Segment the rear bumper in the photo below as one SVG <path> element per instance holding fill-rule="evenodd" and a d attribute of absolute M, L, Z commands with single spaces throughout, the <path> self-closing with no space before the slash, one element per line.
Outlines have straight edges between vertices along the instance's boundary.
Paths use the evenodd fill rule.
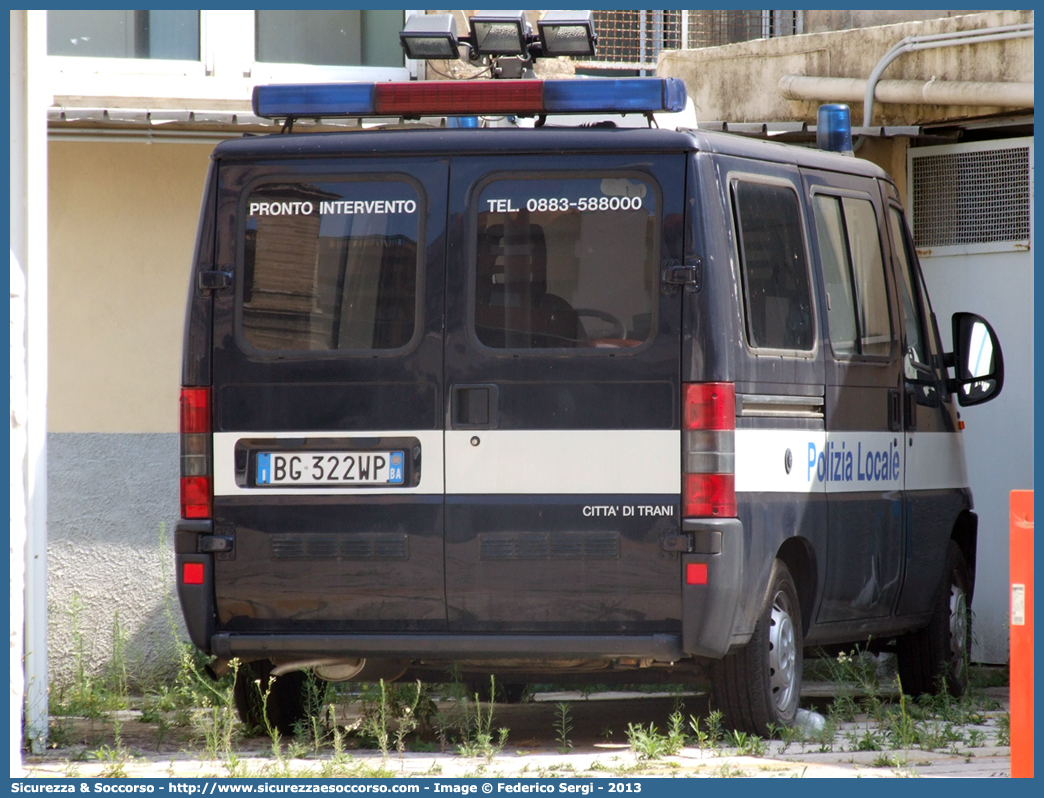
<path fill-rule="evenodd" d="M 197 552 L 197 536 L 212 533 L 212 521 L 200 521 L 182 520 L 176 525 L 175 540 L 175 576 L 179 599 L 190 641 L 204 653 L 211 654 L 211 642 L 216 626 L 213 555 Z M 203 584 L 184 585 L 183 575 L 185 563 L 203 563 Z"/>
<path fill-rule="evenodd" d="M 406 635 L 362 634 L 327 635 L 251 634 L 219 632 L 210 638 L 210 650 L 218 657 L 325 656 L 429 658 L 438 660 L 455 659 L 486 659 L 611 658 L 650 659 L 663 662 L 676 662 L 684 657 L 680 636 L 663 634 L 642 636 L 588 635 L 500 635 L 410 634 Z"/>
<path fill-rule="evenodd" d="M 178 593 L 189 636 L 194 645 L 205 653 L 221 657 L 265 658 L 269 657 L 320 656 L 426 658 L 437 660 L 462 659 L 525 659 L 538 660 L 567 658 L 598 659 L 632 658 L 674 663 L 689 656 L 722 658 L 736 641 L 733 632 L 739 605 L 742 601 L 744 544 L 742 523 L 737 519 L 685 520 L 684 531 L 692 535 L 694 550 L 681 556 L 682 634 L 624 635 L 438 634 L 282 634 L 217 632 L 214 584 L 214 554 L 196 552 L 196 538 L 211 531 L 200 527 L 211 522 L 182 521 L 178 526 L 176 549 Z M 186 586 L 180 576 L 185 562 L 204 563 L 204 584 Z M 707 564 L 707 584 L 691 585 L 685 583 L 686 564 L 701 563 Z"/>
<path fill-rule="evenodd" d="M 742 642 L 733 639 L 734 624 L 744 589 L 744 532 L 742 522 L 736 518 L 719 519 L 688 519 L 683 522 L 683 531 L 693 536 L 693 552 L 682 555 L 682 646 L 687 655 L 718 659 L 724 657 L 733 643 Z M 692 585 L 684 583 L 688 563 L 702 563 L 707 565 L 707 584 Z"/>

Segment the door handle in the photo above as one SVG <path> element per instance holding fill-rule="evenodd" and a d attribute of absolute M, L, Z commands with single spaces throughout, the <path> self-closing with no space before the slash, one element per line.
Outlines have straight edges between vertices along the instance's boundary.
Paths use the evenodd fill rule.
<path fill-rule="evenodd" d="M 499 389 L 495 384 L 458 384 L 451 387 L 451 426 L 455 429 L 492 429 L 497 427 L 498 417 Z"/>
<path fill-rule="evenodd" d="M 902 430 L 902 409 L 903 403 L 901 390 L 898 388 L 891 388 L 888 392 L 888 425 L 890 431 L 897 432 Z"/>
<path fill-rule="evenodd" d="M 907 387 L 905 390 L 905 421 L 907 430 L 915 430 L 917 426 L 917 393 L 915 387 Z"/>

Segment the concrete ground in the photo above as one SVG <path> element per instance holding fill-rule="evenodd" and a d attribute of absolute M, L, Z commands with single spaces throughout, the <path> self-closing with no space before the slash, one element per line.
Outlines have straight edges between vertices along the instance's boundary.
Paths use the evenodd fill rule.
<path fill-rule="evenodd" d="M 453 750 L 391 752 L 385 760 L 378 751 L 355 749 L 336 755 L 329 745 L 315 753 L 303 745 L 284 745 L 277 757 L 268 738 L 238 740 L 231 755 L 205 756 L 206 739 L 188 736 L 170 723 L 142 723 L 139 711 L 122 711 L 119 741 L 114 737 L 111 718 L 91 721 L 67 719 L 51 739 L 62 744 L 41 756 L 28 756 L 24 762 L 28 776 L 89 778 L 120 775 L 135 778 L 191 779 L 236 776 L 259 777 L 379 776 L 410 777 L 542 777 L 559 779 L 573 777 L 1009 777 L 1010 748 L 997 742 L 1008 705 L 1007 687 L 990 687 L 981 692 L 981 707 L 969 718 L 919 721 L 921 734 L 935 735 L 930 747 L 893 748 L 886 730 L 866 715 L 838 724 L 832 741 L 767 741 L 759 751 L 759 744 L 747 740 L 744 750 L 724 743 L 704 748 L 686 746 L 673 756 L 643 759 L 627 744 L 627 724 L 655 725 L 658 735 L 667 731 L 668 717 L 675 709 L 705 717 L 706 697 L 700 694 L 598 693 L 545 693 L 524 704 L 496 705 L 491 729 L 509 728 L 504 749 L 489 758 L 463 756 Z M 806 683 L 802 704 L 825 712 L 838 690 L 835 685 Z M 561 741 L 561 705 L 568 705 L 568 749 Z M 348 724 L 352 717 L 338 718 Z"/>

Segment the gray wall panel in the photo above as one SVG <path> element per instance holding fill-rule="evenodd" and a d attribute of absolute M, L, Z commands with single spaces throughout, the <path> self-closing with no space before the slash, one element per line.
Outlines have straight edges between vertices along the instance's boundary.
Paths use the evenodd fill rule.
<path fill-rule="evenodd" d="M 76 630 L 82 637 L 82 651 L 88 673 L 103 674 L 111 662 L 116 618 L 126 634 L 130 680 L 141 683 L 174 672 L 177 660 L 175 640 L 187 640 L 173 582 L 173 531 L 178 515 L 178 435 L 171 434 L 50 433 L 48 439 L 49 584 L 49 652 L 52 690 L 71 684 L 76 669 Z"/>

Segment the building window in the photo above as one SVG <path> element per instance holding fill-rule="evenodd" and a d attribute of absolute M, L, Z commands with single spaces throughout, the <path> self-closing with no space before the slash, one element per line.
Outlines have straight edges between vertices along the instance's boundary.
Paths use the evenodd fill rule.
<path fill-rule="evenodd" d="M 1032 197 L 1032 159 L 1030 145 L 1023 139 L 1017 141 L 991 142 L 912 149 L 910 155 L 913 232 L 915 246 L 920 250 L 933 250 L 945 247 L 977 246 L 983 251 L 1003 251 L 1001 244 L 1029 243 L 1031 231 Z"/>
<path fill-rule="evenodd" d="M 398 44 L 398 33 L 404 25 L 404 13 L 399 10 L 346 10 L 302 11 L 266 10 L 256 12 L 256 58 L 257 62 L 305 64 L 328 66 L 349 66 L 400 67 L 404 66 L 404 55 Z"/>
<path fill-rule="evenodd" d="M 198 61 L 200 57 L 200 12 L 193 10 L 118 10 L 98 11 L 65 10 L 47 12 L 48 55 L 64 56 L 182 60 Z"/>
<path fill-rule="evenodd" d="M 597 53 L 592 57 L 576 59 L 579 72 L 596 72 L 603 70 L 621 70 L 634 71 L 655 69 L 659 53 L 664 50 L 689 49 L 717 46 L 756 39 L 793 35 L 802 31 L 802 11 L 740 10 L 595 10 L 594 15 L 595 31 L 598 36 Z"/>

